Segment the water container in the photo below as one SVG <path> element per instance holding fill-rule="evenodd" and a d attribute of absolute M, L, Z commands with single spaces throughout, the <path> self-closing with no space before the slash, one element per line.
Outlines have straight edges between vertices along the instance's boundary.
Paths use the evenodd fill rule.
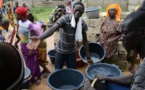
<path fill-rule="evenodd" d="M 86 73 L 87 78 L 88 78 L 92 81 L 95 77 L 97 75 L 105 76 L 112 77 L 117 77 L 122 76 L 122 73 L 120 69 L 115 65 L 104 63 L 99 63 L 91 65 L 88 67 L 87 66 Z"/>
<path fill-rule="evenodd" d="M 75 69 L 59 69 L 61 70 L 57 70 L 53 72 L 49 75 L 47 79 L 47 83 L 50 88 L 54 90 L 78 90 L 83 87 L 85 80 L 85 76 L 79 71 Z"/>
<path fill-rule="evenodd" d="M 87 8 L 85 10 L 87 17 L 88 18 L 90 19 L 99 18 L 100 11 L 101 7 L 99 6 L 95 6 Z"/>
<path fill-rule="evenodd" d="M 55 56 L 56 52 L 55 49 L 50 50 L 48 51 L 48 55 L 52 64 L 55 64 Z"/>
<path fill-rule="evenodd" d="M 106 81 L 106 86 L 107 90 L 130 90 L 130 86 L 127 86 L 118 84 L 107 82 Z"/>
<path fill-rule="evenodd" d="M 103 48 L 104 47 L 97 43 L 89 43 L 89 45 L 90 55 L 93 61 L 93 63 L 97 63 L 101 61 L 105 58 L 105 53 L 106 55 L 105 49 Z M 83 62 L 87 63 L 87 60 L 84 46 L 83 44 L 79 49 L 79 55 L 82 60 L 83 60 Z"/>

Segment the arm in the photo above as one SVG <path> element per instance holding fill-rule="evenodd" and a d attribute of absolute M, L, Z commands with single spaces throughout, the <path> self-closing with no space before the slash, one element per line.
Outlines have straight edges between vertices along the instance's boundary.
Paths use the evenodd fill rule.
<path fill-rule="evenodd" d="M 82 32 L 83 38 L 83 43 L 85 48 L 86 56 L 87 54 L 87 59 L 91 60 L 89 59 L 91 59 L 89 50 L 89 46 L 87 38 L 86 32 Z"/>
<path fill-rule="evenodd" d="M 55 23 L 52 27 L 46 30 L 39 38 L 41 41 L 50 36 L 60 27 L 59 24 Z"/>
<path fill-rule="evenodd" d="M 95 76 L 99 79 L 98 80 L 110 82 L 123 85 L 131 85 L 132 79 L 133 79 L 133 75 L 134 74 L 130 75 L 119 77 L 103 77 Z"/>
<path fill-rule="evenodd" d="M 17 41 L 15 42 L 15 46 L 18 50 L 18 45 L 17 45 L 20 41 L 21 40 L 17 32 L 16 35 Z"/>
<path fill-rule="evenodd" d="M 107 41 L 107 42 L 111 42 L 117 40 L 121 37 L 122 32 L 121 27 L 121 25 L 122 27 L 121 22 L 119 22 L 117 27 L 114 33 L 109 33 L 111 34 L 107 36 L 110 37 L 112 35 L 116 34 L 116 37 L 112 38 L 108 40 Z"/>
<path fill-rule="evenodd" d="M 65 23 L 65 19 L 64 18 L 60 18 L 52 27 L 47 29 L 43 34 L 39 36 L 34 36 L 29 38 L 33 41 L 31 42 L 27 45 L 27 47 L 28 49 L 32 50 L 37 48 L 41 41 L 50 36 L 58 29 L 64 25 Z"/>
<path fill-rule="evenodd" d="M 65 20 L 65 16 L 64 16 L 60 18 L 59 18 L 56 23 L 54 23 L 52 27 L 47 29 L 39 38 L 41 40 L 43 40 L 48 37 L 52 35 L 55 31 L 59 29 L 59 28 L 64 26 L 66 22 Z"/>
<path fill-rule="evenodd" d="M 18 27 L 19 29 L 18 20 L 17 22 L 17 28 L 16 35 L 17 41 L 15 42 L 15 46 L 18 50 L 18 45 L 17 45 L 20 41 L 21 40 L 19 35 L 18 34 Z"/>

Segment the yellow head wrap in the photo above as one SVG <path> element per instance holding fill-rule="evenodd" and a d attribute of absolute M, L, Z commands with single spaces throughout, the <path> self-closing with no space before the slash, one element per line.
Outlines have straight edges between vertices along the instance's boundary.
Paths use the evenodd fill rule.
<path fill-rule="evenodd" d="M 120 16 L 122 12 L 122 11 L 119 5 L 117 4 L 110 4 L 107 8 L 107 17 L 111 16 L 109 15 L 109 11 L 111 8 L 115 8 L 117 12 L 116 13 L 116 21 L 120 21 L 121 20 Z"/>

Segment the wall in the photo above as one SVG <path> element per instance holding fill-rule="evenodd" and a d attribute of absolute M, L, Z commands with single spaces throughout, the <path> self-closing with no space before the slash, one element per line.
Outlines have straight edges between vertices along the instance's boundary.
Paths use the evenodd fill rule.
<path fill-rule="evenodd" d="M 141 3 L 142 3 L 143 0 L 82 0 L 82 1 L 85 5 L 86 7 L 95 6 L 101 6 L 102 8 L 106 8 L 109 4 L 114 3 L 116 3 L 120 5 L 123 11 L 124 10 L 127 11 L 125 10 L 134 11 L 135 7 Z M 46 4 L 54 6 L 58 4 L 59 1 L 63 1 L 66 2 L 67 0 L 13 0 L 14 2 L 18 1 L 20 4 L 21 6 L 23 2 L 24 3 L 25 3 L 29 6 L 35 5 L 39 3 L 39 2 L 43 2 L 43 4 Z M 81 1 L 79 0 L 73 0 L 76 1 Z M 49 3 L 47 2 L 49 1 Z"/>
<path fill-rule="evenodd" d="M 127 10 L 128 8 L 128 0 L 84 0 L 82 1 L 86 4 L 85 5 L 89 7 L 90 6 L 101 6 L 102 8 L 106 8 L 109 4 L 116 3 L 120 5 L 122 9 L 123 10 Z"/>
<path fill-rule="evenodd" d="M 108 5 L 112 3 L 116 3 L 120 5 L 122 9 L 123 10 L 127 11 L 125 10 L 134 11 L 134 10 L 138 4 L 139 5 L 144 1 L 142 0 L 83 0 L 83 4 L 84 2 L 87 7 L 92 6 L 101 6 L 102 8 L 106 8 Z"/>
<path fill-rule="evenodd" d="M 39 2 L 43 2 L 47 0 L 13 0 L 13 5 L 16 1 L 19 2 L 19 5 L 22 5 L 22 3 L 26 3 L 27 6 L 32 6 L 39 3 Z"/>

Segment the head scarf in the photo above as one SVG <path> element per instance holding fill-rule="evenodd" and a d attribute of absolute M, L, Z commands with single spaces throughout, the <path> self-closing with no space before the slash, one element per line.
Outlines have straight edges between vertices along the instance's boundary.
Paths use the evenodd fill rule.
<path fill-rule="evenodd" d="M 109 15 L 109 11 L 111 8 L 115 8 L 117 12 L 116 13 L 116 21 L 120 21 L 120 16 L 122 12 L 122 11 L 119 5 L 117 4 L 110 4 L 107 8 L 107 17 L 111 16 Z"/>
<path fill-rule="evenodd" d="M 27 8 L 21 6 L 19 7 L 15 10 L 15 13 L 20 15 L 26 18 L 27 18 Z"/>

